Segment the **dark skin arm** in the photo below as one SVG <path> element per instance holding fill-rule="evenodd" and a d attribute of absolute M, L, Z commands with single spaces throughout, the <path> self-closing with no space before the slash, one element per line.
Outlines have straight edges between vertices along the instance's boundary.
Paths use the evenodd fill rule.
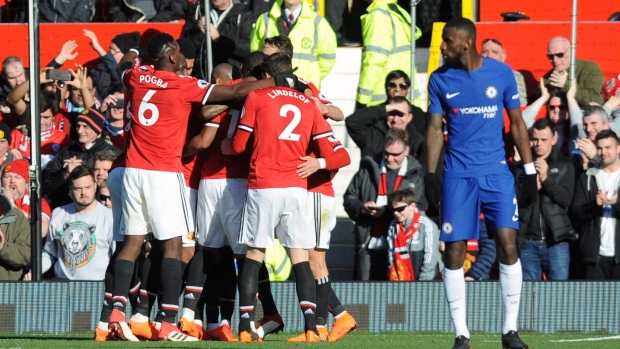
<path fill-rule="evenodd" d="M 186 157 L 194 155 L 199 153 L 209 148 L 215 136 L 218 129 L 214 127 L 203 126 L 201 133 L 189 140 L 185 145 L 183 149 L 182 157 Z"/>
<path fill-rule="evenodd" d="M 235 85 L 218 85 L 214 87 L 206 103 L 215 103 L 232 100 L 240 102 L 244 100 L 250 92 L 254 90 L 276 86 L 273 78 L 268 78 L 258 81 L 244 81 Z"/>
<path fill-rule="evenodd" d="M 427 150 L 427 165 L 428 173 L 435 173 L 442 147 L 444 142 L 443 129 L 443 116 L 440 114 L 429 114 L 427 120 L 428 121 L 426 142 Z"/>
<path fill-rule="evenodd" d="M 516 146 L 523 163 L 525 164 L 530 163 L 533 161 L 531 150 L 530 141 L 528 133 L 527 128 L 523 120 L 520 109 L 516 108 L 508 111 L 509 116 L 511 123 L 510 130 Z"/>
<path fill-rule="evenodd" d="M 130 50 L 122 57 L 118 64 L 117 69 L 117 73 L 122 82 L 122 73 L 127 69 L 131 68 L 135 59 L 138 55 L 135 51 Z"/>
<path fill-rule="evenodd" d="M 201 111 L 200 115 L 203 117 L 200 119 L 207 121 L 211 120 L 229 108 L 227 105 L 205 105 L 201 107 Z"/>

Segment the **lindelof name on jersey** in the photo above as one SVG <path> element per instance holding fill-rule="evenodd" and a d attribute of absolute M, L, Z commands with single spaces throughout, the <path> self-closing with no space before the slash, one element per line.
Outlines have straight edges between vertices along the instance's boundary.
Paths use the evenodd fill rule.
<path fill-rule="evenodd" d="M 277 98 L 279 96 L 284 96 L 296 98 L 302 101 L 306 104 L 310 102 L 310 100 L 304 95 L 292 90 L 287 90 L 275 89 L 268 93 L 269 97 L 273 99 Z"/>
<path fill-rule="evenodd" d="M 454 108 L 453 111 L 455 115 L 459 112 L 463 115 L 483 114 L 483 118 L 488 119 L 495 117 L 498 110 L 498 105 L 489 105 L 487 106 L 478 106 L 462 108 Z"/>
<path fill-rule="evenodd" d="M 167 88 L 169 82 L 165 82 L 161 79 L 151 75 L 140 75 L 139 82 L 140 83 L 146 83 L 155 85 L 161 88 Z"/>

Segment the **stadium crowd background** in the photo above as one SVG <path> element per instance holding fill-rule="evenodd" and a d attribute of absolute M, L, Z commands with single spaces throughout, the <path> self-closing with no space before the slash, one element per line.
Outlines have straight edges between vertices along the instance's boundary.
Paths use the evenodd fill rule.
<path fill-rule="evenodd" d="M 107 173 L 122 143 L 114 140 L 122 134 L 122 104 L 116 103 L 122 99 L 123 88 L 115 80 L 113 65 L 129 48 L 144 45 L 150 34 L 126 33 L 115 36 L 109 44 L 98 41 L 96 32 L 84 30 L 82 34 L 87 36 L 93 47 L 78 46 L 74 41 L 60 43 L 53 61 L 40 63 L 49 67 L 73 70 L 73 80 L 62 85 L 50 81 L 42 85 L 41 99 L 42 103 L 41 129 L 43 172 L 42 191 L 47 203 L 42 205 L 45 238 L 49 221 L 54 219 L 51 210 L 72 201 L 65 173 L 82 163 L 92 169 L 98 186 L 96 199 L 109 206 L 106 184 Z M 565 75 L 571 44 L 561 39 L 550 40 L 564 33 L 549 33 L 545 43 L 550 62 L 545 79 L 533 86 L 531 76 L 522 77 L 521 96 L 524 119 L 529 128 L 538 120 L 548 118 L 557 137 L 547 149 L 570 159 L 575 174 L 572 182 L 576 183 L 589 167 L 596 166 L 596 134 L 604 129 L 619 130 L 614 122 L 618 114 L 620 78 L 619 72 L 599 68 L 609 66 L 609 62 L 583 62 L 573 85 Z M 2 116 L 0 148 L 2 163 L 2 191 L 28 218 L 27 163 L 29 156 L 29 128 L 27 120 L 30 90 L 27 65 L 17 57 L 8 57 L 2 63 Z M 564 246 L 560 263 L 566 263 L 566 279 L 580 279 L 594 276 L 584 272 L 586 263 L 593 263 L 592 259 L 582 260 L 582 254 L 591 252 L 591 235 L 582 233 L 582 225 L 592 218 L 580 216 L 583 203 L 573 203 L 573 186 L 566 180 L 566 190 L 571 194 L 562 198 L 562 211 L 571 221 L 563 240 L 548 242 L 553 233 L 544 223 L 534 228 L 546 231 L 540 236 L 524 227 L 521 237 L 526 245 L 528 241 L 542 242 L 543 247 L 530 251 L 531 264 L 539 263 L 542 267 L 541 273 L 530 274 L 534 280 L 553 278 L 546 254 L 556 243 Z M 387 102 L 388 97 L 408 96 L 405 91 L 415 86 L 407 74 L 371 76 L 387 96 L 376 105 L 386 109 L 371 121 L 368 112 L 377 112 L 373 103 L 358 97 L 356 112 L 346 117 L 347 130 L 364 155 L 384 154 L 382 133 L 371 133 L 377 124 L 408 115 L 394 106 L 403 101 L 397 99 Z M 193 75 L 203 78 L 204 54 L 204 28 L 198 2 L 170 1 L 167 8 L 145 8 L 148 22 L 186 21 L 180 37 L 187 38 L 195 58 Z M 53 3 L 41 1 L 42 22 L 50 23 L 73 22 L 139 22 L 142 18 L 115 1 L 88 3 L 76 1 L 75 7 L 86 6 L 82 12 L 61 8 L 46 8 Z M 273 2 L 249 1 L 243 4 L 235 2 L 235 6 L 241 8 L 235 32 L 215 31 L 224 38 L 228 35 L 236 45 L 246 39 L 245 50 L 235 51 L 226 46 L 228 41 L 213 36 L 215 65 L 226 62 L 238 67 L 245 57 L 241 52 L 250 52 L 252 26 L 264 12 L 270 10 Z M 359 16 L 364 13 L 367 3 L 354 0 L 351 9 L 334 14 L 327 5 L 323 11 L 333 29 L 337 29 L 339 17 L 344 23 L 336 32 L 334 46 L 353 47 L 364 45 L 365 40 Z M 468 276 L 474 280 L 495 279 L 497 270 L 492 239 L 481 237 L 480 243 L 471 242 L 471 265 L 467 265 Z M 28 279 L 28 265 L 30 250 L 29 233 L 22 217 L 18 228 L 16 222 L 8 229 L 13 237 L 21 235 L 21 246 L 6 273 L 0 274 L 0 279 L 9 280 Z M 424 7 L 424 1 L 418 15 L 422 35 L 419 42 L 422 47 L 430 44 L 433 23 L 462 13 L 459 1 L 444 1 L 439 8 Z M 424 168 L 426 164 L 424 149 L 425 124 L 421 103 L 413 103 L 411 125 L 404 123 L 412 144 L 410 154 Z M 501 41 L 489 37 L 481 38 L 483 54 L 502 61 L 518 52 L 505 52 Z M 608 235 L 604 257 L 612 257 L 608 278 L 620 279 L 617 237 Z M 23 3 L 11 1 L 2 9 L 3 22 L 24 22 Z M 356 278 L 360 280 L 385 280 L 389 278 L 386 267 L 381 266 L 379 274 L 372 277 L 356 269 Z M 75 54 L 93 49 L 102 60 L 86 62 Z M 59 271 L 52 268 L 46 277 L 68 278 Z M 508 145 L 509 161 L 518 164 L 518 156 Z M 353 200 L 375 201 L 355 196 L 349 196 L 344 198 L 345 206 Z M 376 218 L 362 217 L 348 212 L 355 222 Z M 216 9 L 214 18 L 225 17 L 231 13 Z M 429 216 L 436 218 L 438 208 L 428 207 Z M 438 264 L 431 279 L 441 279 Z M 361 139 L 372 136 L 373 147 Z M 85 280 L 103 280 L 90 274 Z M 409 1 L 401 1 L 401 7 L 408 9 Z M 391 222 L 391 211 L 382 218 Z M 601 119 L 586 124 L 592 116 Z M 229 2 L 212 0 L 213 5 Z M 540 206 L 536 214 L 541 215 L 544 209 Z M 426 199 L 417 197 L 418 205 Z M 239 24 L 247 20 L 245 29 Z M 540 132 L 546 128 L 539 122 Z M 387 261 L 381 252 L 379 259 Z M 68 12 L 78 17 L 67 17 Z M 554 75 L 554 70 L 565 72 Z M 358 250 L 362 241 L 356 241 Z M 593 104 L 604 105 L 597 109 Z M 83 113 L 88 108 L 97 109 Z M 417 176 L 424 176 L 423 169 Z M 239 36 L 243 29 L 247 34 Z"/>

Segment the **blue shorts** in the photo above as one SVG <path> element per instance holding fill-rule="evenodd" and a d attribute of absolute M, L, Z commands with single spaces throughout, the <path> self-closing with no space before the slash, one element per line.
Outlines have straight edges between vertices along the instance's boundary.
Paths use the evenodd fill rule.
<path fill-rule="evenodd" d="M 442 222 L 440 240 L 446 242 L 453 242 L 473 239 L 478 241 L 479 235 L 480 213 L 483 212 L 489 228 L 489 237 L 493 237 L 496 230 L 506 228 L 519 229 L 518 208 L 515 190 L 514 178 L 511 172 L 507 170 L 501 172 L 478 177 L 466 178 L 444 178 L 442 184 Z"/>

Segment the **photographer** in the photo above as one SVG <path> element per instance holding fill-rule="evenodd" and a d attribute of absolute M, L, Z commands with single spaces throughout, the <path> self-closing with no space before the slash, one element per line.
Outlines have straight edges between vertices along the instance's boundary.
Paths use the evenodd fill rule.
<path fill-rule="evenodd" d="M 106 116 L 105 124 L 105 128 L 104 132 L 109 143 L 120 149 L 124 149 L 124 129 L 123 125 L 124 107 L 124 93 L 127 89 L 121 84 L 120 84 L 113 87 L 110 94 L 104 100 L 101 106 L 100 111 Z"/>

